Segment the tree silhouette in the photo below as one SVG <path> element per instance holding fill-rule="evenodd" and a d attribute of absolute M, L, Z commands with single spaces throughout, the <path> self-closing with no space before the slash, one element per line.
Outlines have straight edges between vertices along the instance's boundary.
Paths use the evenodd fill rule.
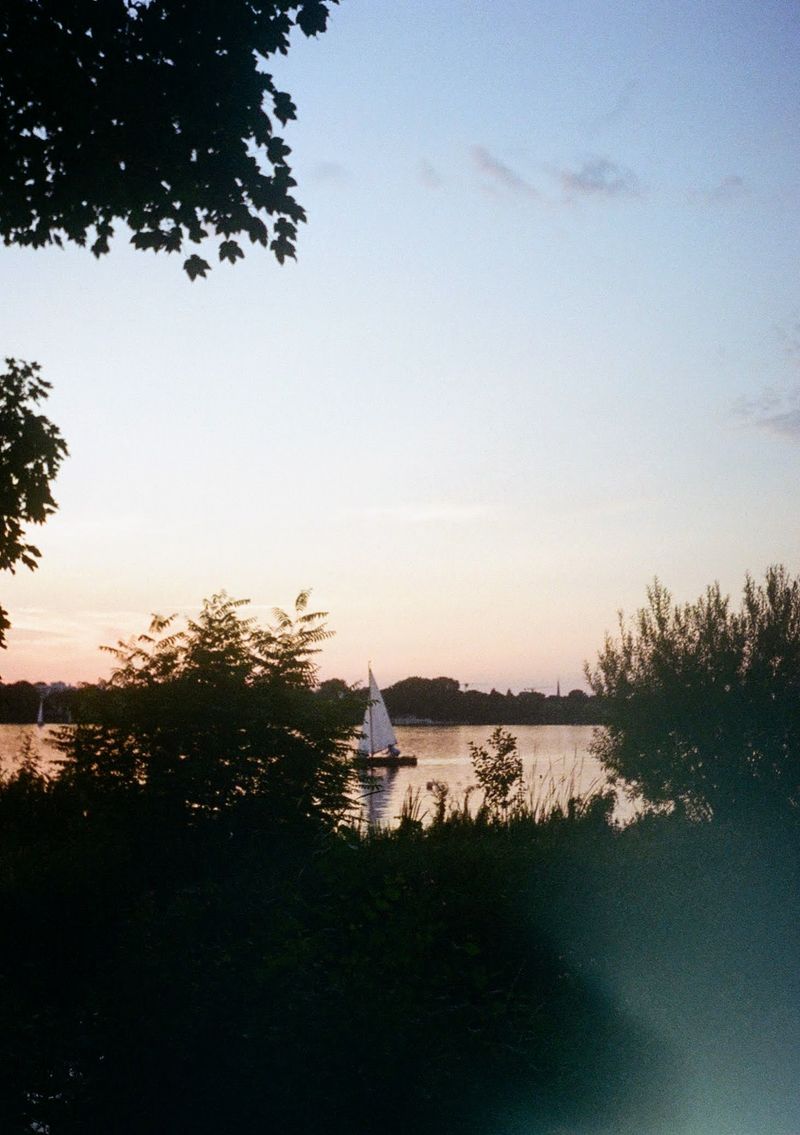
<path fill-rule="evenodd" d="M 40 556 L 39 549 L 25 540 L 24 527 L 26 523 L 42 524 L 57 507 L 51 493 L 50 485 L 68 451 L 58 428 L 36 409 L 38 404 L 49 396 L 50 384 L 41 378 L 39 365 L 6 358 L 6 370 L 0 377 L 0 570 L 14 571 L 18 562 L 34 571 Z M 6 611 L 0 606 L 0 647 L 5 646 L 5 632 L 10 625 Z"/>
<path fill-rule="evenodd" d="M 273 121 L 285 125 L 297 112 L 290 95 L 278 89 L 264 64 L 274 54 L 286 54 L 293 26 L 309 36 L 325 31 L 331 0 L 116 0 L 64 4 L 62 0 L 6 0 L 0 8 L 0 229 L 5 243 L 36 247 L 72 241 L 100 256 L 108 252 L 116 220 L 128 225 L 136 249 L 175 252 L 212 234 L 218 239 L 218 258 L 233 263 L 244 255 L 238 236 L 270 249 L 280 262 L 294 255 L 297 226 L 306 216 L 294 197 L 288 145 L 274 132 Z M 195 253 L 183 262 L 190 279 L 207 274 L 210 264 Z"/>
<path fill-rule="evenodd" d="M 612 772 L 652 803 L 678 803 L 695 815 L 729 815 L 754 806 L 796 813 L 800 798 L 800 582 L 779 565 L 768 569 L 763 585 L 747 576 L 741 608 L 737 612 L 715 583 L 694 603 L 676 605 L 667 589 L 657 581 L 648 590 L 648 603 L 628 625 L 621 616 L 619 638 L 608 637 L 594 669 L 587 667 L 587 678 L 603 702 L 607 731 L 595 740 L 595 752 Z"/>
<path fill-rule="evenodd" d="M 139 801 L 147 811 L 158 813 L 166 823 L 200 822 L 224 815 L 228 824 L 241 817 L 270 824 L 334 827 L 348 810 L 351 770 L 346 759 L 354 732 L 349 705 L 316 697 L 316 645 L 331 634 L 324 626 L 325 612 L 307 612 L 308 592 L 300 592 L 293 615 L 276 608 L 273 624 L 263 628 L 240 611 L 247 603 L 220 592 L 205 601 L 198 617 L 175 630 L 175 617 L 154 616 L 148 632 L 108 649 L 118 662 L 109 682 L 85 691 L 78 726 L 61 739 L 66 759 L 63 777 L 96 803 Z"/>

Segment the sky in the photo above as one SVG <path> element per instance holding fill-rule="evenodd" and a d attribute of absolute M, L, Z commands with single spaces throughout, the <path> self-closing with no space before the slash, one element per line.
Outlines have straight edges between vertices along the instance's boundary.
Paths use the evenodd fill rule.
<path fill-rule="evenodd" d="M 695 599 L 714 579 L 736 597 L 748 571 L 758 577 L 774 561 L 800 572 L 800 210 L 800 16 L 795 2 L 588 0 L 343 0 L 322 37 L 303 39 L 269 69 L 298 104 L 299 120 L 285 130 L 309 223 L 301 228 L 297 263 L 280 266 L 261 249 L 190 284 L 177 257 L 133 251 L 123 234 L 99 263 L 87 251 L 0 249 L 1 354 L 40 362 L 54 388 L 47 409 L 71 448 L 54 490 L 60 509 L 35 536 L 42 566 L 0 578 L 0 597 L 14 624 L 0 666 L 3 680 L 91 681 L 110 672 L 99 646 L 145 630 L 152 612 L 193 614 L 204 597 L 224 588 L 265 620 L 307 586 L 335 632 L 321 658 L 321 674 L 363 682 L 369 658 L 383 687 L 410 674 L 453 677 L 482 689 L 578 687 L 621 610 L 633 614 L 657 575 L 680 601 Z"/>

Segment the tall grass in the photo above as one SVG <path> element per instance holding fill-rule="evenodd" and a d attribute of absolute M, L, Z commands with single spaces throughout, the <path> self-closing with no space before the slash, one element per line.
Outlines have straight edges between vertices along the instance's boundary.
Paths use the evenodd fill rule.
<path fill-rule="evenodd" d="M 557 816 L 584 815 L 600 799 L 608 799 L 609 789 L 607 782 L 599 775 L 587 784 L 585 780 L 585 755 L 578 756 L 576 748 L 573 762 L 570 768 L 563 767 L 558 771 L 551 758 L 545 771 L 537 773 L 536 765 L 523 787 L 521 810 L 521 817 L 539 823 L 547 822 Z"/>
<path fill-rule="evenodd" d="M 389 830 L 396 825 L 405 831 L 446 825 L 470 827 L 491 825 L 528 824 L 542 825 L 560 819 L 578 819 L 601 807 L 610 816 L 615 799 L 607 783 L 599 775 L 587 783 L 584 757 L 578 756 L 577 751 L 572 765 L 559 767 L 561 763 L 550 760 L 541 772 L 536 768 L 521 781 L 519 791 L 507 809 L 490 809 L 478 785 L 472 784 L 455 794 L 446 782 L 438 780 L 428 781 L 425 794 L 419 786 L 408 786 L 401 802 L 399 811 L 388 823 L 379 821 L 371 826 L 374 831 Z M 362 815 L 358 827 L 363 831 L 370 827 Z"/>

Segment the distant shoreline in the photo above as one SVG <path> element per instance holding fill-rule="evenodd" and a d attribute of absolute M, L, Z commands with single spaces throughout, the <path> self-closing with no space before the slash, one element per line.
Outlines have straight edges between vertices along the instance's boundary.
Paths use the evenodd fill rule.
<path fill-rule="evenodd" d="M 499 725 L 506 727 L 529 725 L 602 725 L 602 707 L 597 697 L 578 689 L 550 696 L 532 689 L 515 694 L 510 691 L 503 693 L 495 689 L 485 692 L 463 687 L 457 679 L 442 676 L 431 679 L 415 676 L 403 680 L 382 690 L 388 712 L 395 725 L 403 724 L 438 725 Z"/>

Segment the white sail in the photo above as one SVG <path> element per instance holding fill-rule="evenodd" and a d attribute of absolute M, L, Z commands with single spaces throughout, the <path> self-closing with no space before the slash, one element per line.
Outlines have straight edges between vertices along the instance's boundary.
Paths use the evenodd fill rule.
<path fill-rule="evenodd" d="M 358 745 L 358 754 L 364 756 L 370 756 L 398 743 L 380 690 L 370 668 L 369 673 L 369 701 L 365 713 L 361 738 Z"/>

